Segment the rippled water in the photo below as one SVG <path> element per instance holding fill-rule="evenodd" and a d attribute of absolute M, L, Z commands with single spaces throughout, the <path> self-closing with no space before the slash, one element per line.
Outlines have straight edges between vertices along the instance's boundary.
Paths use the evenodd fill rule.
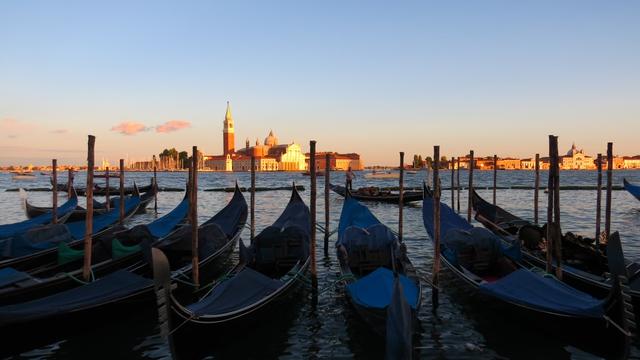
<path fill-rule="evenodd" d="M 302 293 L 297 304 L 286 309 L 286 316 L 276 316 L 274 322 L 259 324 L 238 334 L 238 340 L 206 349 L 211 358 L 358 358 L 362 359 L 381 358 L 384 353 L 383 343 L 372 335 L 347 305 L 340 288 L 333 289 L 339 270 L 330 245 L 329 258 L 323 254 L 323 235 L 318 233 L 317 257 L 319 294 L 317 304 L 310 302 L 308 291 Z M 420 311 L 421 331 L 418 346 L 422 358 L 479 359 L 512 358 L 595 358 L 572 344 L 558 340 L 539 329 L 492 312 L 474 300 L 474 296 L 445 271 L 441 283 L 444 289 L 440 296 L 440 307 L 435 315 L 431 311 L 429 285 L 424 286 L 424 305 Z M 57 358 L 171 358 L 168 345 L 161 339 L 152 313 L 127 314 L 125 318 L 97 325 L 93 329 L 17 355 L 16 358 L 42 359 Z M 613 191 L 612 230 L 620 231 L 626 255 L 633 260 L 640 257 L 640 202 L 624 191 Z M 561 195 L 562 229 L 592 236 L 595 230 L 595 191 L 563 191 Z M 404 232 L 410 258 L 423 275 L 431 272 L 432 247 L 422 224 L 421 204 L 415 203 L 405 207 Z M 0 224 L 24 220 L 24 211 L 20 205 L 20 193 L 3 190 L 18 187 L 48 187 L 48 177 L 40 175 L 33 181 L 13 182 L 9 174 L 1 173 L 0 178 Z M 256 224 L 257 231 L 272 223 L 286 205 L 289 195 L 287 191 L 257 192 L 256 203 Z M 498 190 L 497 203 L 523 218 L 533 218 L 533 190 Z M 257 187 L 285 186 L 294 181 L 306 187 L 303 198 L 309 203 L 309 178 L 296 173 L 258 173 Z M 236 180 L 243 186 L 249 186 L 249 173 L 201 173 L 199 177 L 200 189 L 232 186 Z M 200 191 L 198 216 L 202 222 L 225 206 L 232 193 Z M 499 171 L 498 186 L 533 185 L 533 173 L 526 171 Z M 596 172 L 564 171 L 561 175 L 561 185 L 596 185 Z M 398 207 L 394 205 L 371 203 L 369 207 L 380 220 L 393 228 L 397 228 Z M 158 197 L 158 211 L 160 216 L 171 210 L 184 196 L 179 192 L 161 192 Z M 186 177 L 185 173 L 159 173 L 159 185 L 167 187 L 182 187 Z M 331 216 L 330 229 L 336 229 L 343 199 L 331 192 L 330 199 Z M 318 223 L 324 223 L 324 178 L 318 178 Z M 492 183 L 492 171 L 476 171 L 474 177 L 476 187 L 489 187 Z M 622 185 L 622 178 L 626 177 L 633 182 L 640 183 L 640 172 L 615 171 L 613 185 Z M 50 205 L 50 192 L 32 192 L 28 194 L 31 204 Z M 354 185 L 396 186 L 395 180 L 365 180 L 359 175 Z M 127 173 L 127 183 L 148 184 L 150 173 Z M 407 175 L 406 186 L 421 186 L 426 173 Z M 156 217 L 151 209 L 147 214 L 136 216 L 130 220 L 129 225 L 149 222 Z M 540 193 L 540 219 L 545 217 L 546 197 Z M 461 194 L 461 211 L 466 214 L 467 196 L 464 190 Z M 442 178 L 443 187 L 450 184 L 450 172 L 443 172 Z M 334 173 L 333 180 L 343 184 L 344 173 Z M 443 202 L 451 204 L 450 191 L 443 191 Z M 479 190 L 481 195 L 490 200 L 492 190 Z M 467 185 L 467 172 L 460 173 L 462 186 Z M 632 347 L 632 357 L 640 358 L 638 347 Z M 83 174 L 79 174 L 76 181 L 81 184 L 85 181 Z M 541 183 L 546 183 L 546 172 L 542 172 Z M 246 229 L 242 237 L 247 238 L 249 233 Z"/>

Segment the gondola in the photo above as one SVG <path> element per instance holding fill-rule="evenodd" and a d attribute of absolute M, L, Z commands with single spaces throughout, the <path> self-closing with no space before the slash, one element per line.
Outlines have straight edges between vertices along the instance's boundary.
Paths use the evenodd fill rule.
<path fill-rule="evenodd" d="M 276 307 L 290 301 L 292 293 L 301 284 L 310 262 L 310 215 L 309 210 L 294 188 L 289 203 L 278 219 L 254 238 L 251 245 L 247 249 L 240 241 L 240 262 L 222 280 L 214 284 L 207 294 L 199 300 L 186 305 L 175 296 L 169 276 L 167 259 L 161 251 L 154 249 L 154 274 L 156 281 L 161 327 L 172 332 L 170 340 L 177 347 L 184 339 L 188 340 L 198 336 L 211 340 L 226 335 L 233 336 L 237 330 L 242 331 L 248 326 L 253 326 L 262 318 L 277 312 Z"/>
<path fill-rule="evenodd" d="M 563 274 L 562 280 L 573 286 L 598 297 L 606 296 L 611 290 L 612 284 L 606 250 L 606 244 L 601 244 L 597 250 L 592 239 L 587 239 L 567 232 L 562 239 L 562 257 L 563 263 L 562 270 Z M 542 269 L 546 269 L 546 253 L 544 244 L 545 228 L 536 225 L 484 200 L 474 191 L 472 197 L 472 203 L 475 213 L 475 219 L 504 240 L 510 243 L 518 242 L 522 251 L 523 261 L 529 265 Z M 624 260 L 630 289 L 629 294 L 632 298 L 635 309 L 640 309 L 640 263 Z M 636 316 L 640 315 L 636 310 Z M 554 271 L 556 266 L 554 261 Z"/>
<path fill-rule="evenodd" d="M 341 277 L 345 279 L 347 297 L 359 315 L 375 333 L 389 340 L 394 339 L 409 345 L 408 354 L 406 348 L 403 353 L 411 356 L 411 328 L 417 324 L 417 315 L 422 299 L 421 284 L 417 273 L 406 253 L 406 247 L 388 227 L 380 222 L 368 209 L 353 198 L 347 191 L 340 218 L 338 230 L 338 239 L 336 243 L 337 256 L 340 266 Z M 396 333 L 387 334 L 388 321 L 396 324 L 399 319 L 396 313 L 402 314 L 402 303 L 406 307 L 410 307 L 409 314 L 411 321 L 398 328 L 409 332 L 409 336 L 398 337 Z M 399 291 L 395 298 L 391 295 Z M 387 316 L 388 311 L 395 315 Z M 388 348 L 395 345 L 387 343 Z"/>
<path fill-rule="evenodd" d="M 0 330 L 3 334 L 3 344 L 16 348 L 32 348 L 33 344 L 54 337 L 60 337 L 62 333 L 75 331 L 66 324 L 79 324 L 77 328 L 94 326 L 102 321 L 115 321 L 127 313 L 149 307 L 154 298 L 151 261 L 151 247 L 143 246 L 141 250 L 144 258 L 138 265 L 115 271 L 86 284 L 48 296 L 25 302 L 0 306 Z M 245 225 L 247 216 L 247 204 L 239 189 L 230 201 L 221 211 L 199 226 L 199 262 L 201 281 L 209 281 L 213 278 L 209 274 L 212 269 L 223 266 L 236 244 Z M 186 279 L 190 278 L 192 270 L 191 256 L 184 256 L 183 249 L 191 246 L 191 237 L 190 226 L 185 226 L 153 245 L 169 254 L 171 278 L 177 280 L 178 292 L 191 293 L 194 288 Z M 64 328 L 59 324 L 65 324 Z"/>
<path fill-rule="evenodd" d="M 27 301 L 79 286 L 77 279 L 81 278 L 84 253 L 84 242 L 78 242 L 70 246 L 59 245 L 56 252 L 40 257 L 38 266 L 28 271 L 13 271 L 11 278 L 0 276 L 0 305 L 10 304 Z M 132 228 L 113 233 L 103 234 L 93 239 L 92 246 L 92 272 L 94 277 L 102 277 L 118 269 L 122 269 L 134 266 L 142 261 L 141 247 L 155 243 L 171 234 L 184 223 L 188 214 L 189 200 L 186 193 L 184 199 L 170 212 L 148 224 L 138 225 Z"/>
<path fill-rule="evenodd" d="M 140 199 L 140 204 L 136 213 L 136 214 L 145 213 L 146 208 L 155 197 L 158 191 L 157 187 L 152 184 L 147 192 L 142 193 Z M 51 210 L 51 207 L 41 207 L 32 205 L 27 201 L 25 204 L 25 211 L 28 218 L 32 218 L 38 216 Z M 82 207 L 78 206 L 70 215 L 67 220 L 70 222 L 81 221 L 86 218 L 86 209 Z M 93 199 L 93 217 L 102 215 L 108 212 L 106 202 L 100 202 Z M 118 204 L 117 199 L 119 199 L 119 192 L 115 193 L 111 193 L 112 196 L 110 200 L 110 209 L 113 209 Z"/>
<path fill-rule="evenodd" d="M 93 196 L 106 196 L 107 188 L 94 183 Z M 149 185 L 138 187 L 137 191 L 144 193 L 151 191 L 154 186 L 152 179 Z M 57 183 L 58 191 L 62 192 L 66 192 L 68 188 L 66 183 Z M 119 195 L 120 191 L 119 187 L 111 187 L 110 185 L 109 190 L 110 195 Z M 135 191 L 133 186 L 124 188 L 125 195 L 132 195 Z M 86 196 L 86 188 L 76 188 L 76 192 L 81 196 Z M 52 184 L 52 178 L 51 181 Z"/>
<path fill-rule="evenodd" d="M 399 194 L 388 191 L 381 191 L 377 188 L 363 188 L 354 191 L 350 191 L 350 197 L 359 201 L 373 201 L 389 203 L 399 203 Z M 416 191 L 405 191 L 403 195 L 403 203 L 415 202 L 416 201 L 421 201 L 423 197 L 422 192 Z M 336 193 L 344 197 L 346 196 L 346 191 L 344 186 L 330 184 L 330 189 Z"/>
<path fill-rule="evenodd" d="M 640 200 L 640 186 L 632 184 L 626 180 L 626 177 L 623 181 L 624 188 L 637 199 Z"/>
<path fill-rule="evenodd" d="M 86 229 L 86 220 L 61 224 L 51 225 L 35 228 L 7 239 L 4 243 L 4 248 L 0 256 L 0 270 L 10 267 L 19 271 L 29 270 L 41 264 L 43 259 L 56 253 L 60 242 L 64 242 L 71 246 L 79 244 L 83 241 Z M 96 236 L 121 229 L 117 224 L 119 220 L 119 209 L 116 207 L 109 212 L 93 218 L 93 235 Z M 134 215 L 140 203 L 140 197 L 138 193 L 130 197 L 125 197 L 125 220 Z"/>
<path fill-rule="evenodd" d="M 0 247 L 1 249 L 3 240 L 25 232 L 36 227 L 46 225 L 52 222 L 53 216 L 52 212 L 46 212 L 31 219 L 15 223 L 0 225 Z M 58 222 L 65 222 L 77 206 L 78 200 L 77 195 L 73 192 L 72 196 L 63 204 L 57 208 L 57 214 Z"/>
<path fill-rule="evenodd" d="M 616 279 L 613 287 L 605 299 L 599 300 L 539 271 L 533 271 L 523 267 L 519 261 L 520 249 L 516 244 L 510 246 L 502 241 L 499 237 L 486 229 L 472 226 L 445 204 L 440 203 L 441 249 L 440 259 L 451 272 L 482 297 L 483 304 L 501 304 L 505 311 L 510 311 L 537 324 L 544 324 L 545 328 L 554 330 L 564 336 L 579 338 L 582 343 L 606 351 L 614 352 L 622 351 L 624 356 L 628 350 L 631 335 L 628 328 L 628 319 L 625 314 L 631 304 L 625 302 L 618 277 L 624 275 L 618 267 L 611 267 Z M 423 222 L 429 236 L 434 239 L 434 199 L 430 190 L 425 187 L 425 196 L 423 204 Z M 609 243 L 608 255 L 611 263 L 617 264 L 623 261 L 617 233 Z"/>

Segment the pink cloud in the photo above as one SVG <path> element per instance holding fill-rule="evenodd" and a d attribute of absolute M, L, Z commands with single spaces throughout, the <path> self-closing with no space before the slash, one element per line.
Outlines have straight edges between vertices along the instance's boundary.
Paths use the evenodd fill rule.
<path fill-rule="evenodd" d="M 133 135 L 145 131 L 150 130 L 145 125 L 140 123 L 134 122 L 124 122 L 112 127 L 110 131 L 115 131 L 120 133 L 124 135 Z"/>
<path fill-rule="evenodd" d="M 159 133 L 166 133 L 175 131 L 191 127 L 191 123 L 189 121 L 177 120 L 172 120 L 163 124 L 156 126 L 156 132 Z"/>
<path fill-rule="evenodd" d="M 63 134 L 68 133 L 68 130 L 66 129 L 57 129 L 50 131 L 50 133 L 57 134 Z"/>
<path fill-rule="evenodd" d="M 33 124 L 24 122 L 11 118 L 4 118 L 0 120 L 0 131 L 5 132 L 11 132 L 15 133 L 32 130 L 35 126 Z"/>

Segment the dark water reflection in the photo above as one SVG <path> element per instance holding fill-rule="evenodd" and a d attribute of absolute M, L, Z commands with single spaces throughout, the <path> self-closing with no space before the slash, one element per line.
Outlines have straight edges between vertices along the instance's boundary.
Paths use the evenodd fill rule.
<path fill-rule="evenodd" d="M 325 258 L 322 249 L 322 236 L 319 232 L 317 249 L 319 294 L 316 302 L 311 301 L 310 291 L 299 292 L 298 304 L 275 311 L 269 321 L 262 322 L 231 336 L 222 343 L 216 341 L 206 342 L 198 357 L 211 358 L 254 359 L 277 358 L 293 359 L 306 358 L 339 358 L 376 359 L 384 356 L 384 343 L 370 333 L 346 304 L 342 288 L 334 286 L 338 278 L 339 270 L 330 245 L 330 256 Z M 421 330 L 416 346 L 421 358 L 462 359 L 484 359 L 507 358 L 528 359 L 551 358 L 596 358 L 575 344 L 569 344 L 517 320 L 479 304 L 475 296 L 445 272 L 441 281 L 444 290 L 440 296 L 440 306 L 436 314 L 431 313 L 429 286 L 424 286 L 425 303 L 420 312 Z M 38 348 L 16 354 L 14 358 L 42 359 L 55 358 L 147 358 L 158 359 L 171 357 L 168 345 L 160 338 L 154 314 L 150 312 L 124 314 L 122 319 L 98 324 L 94 328 Z M 627 258 L 640 259 L 640 202 L 624 191 L 613 191 L 612 229 L 620 231 Z M 562 191 L 561 200 L 563 229 L 591 236 L 595 230 L 595 191 Z M 411 259 L 422 274 L 427 277 L 431 270 L 432 248 L 422 224 L 421 204 L 406 206 L 404 232 Z M 3 191 L 15 187 L 47 187 L 49 178 L 39 175 L 35 181 L 14 182 L 8 173 L 0 175 L 0 224 L 24 220 L 24 211 L 20 205 L 20 193 Z M 286 205 L 289 195 L 287 191 L 258 192 L 256 202 L 257 231 L 272 223 Z M 497 202 L 521 217 L 532 219 L 533 215 L 533 192 L 526 190 L 498 190 Z M 236 180 L 243 186 L 249 186 L 249 173 L 201 173 L 198 181 L 201 189 L 233 186 Z M 285 186 L 294 181 L 306 187 L 303 196 L 308 203 L 309 178 L 296 173 L 261 174 L 257 175 L 257 187 Z M 199 191 L 199 218 L 202 222 L 220 210 L 231 197 L 230 193 Z M 533 184 L 533 173 L 526 171 L 498 172 L 498 186 L 524 186 Z M 566 171 L 561 173 L 561 185 L 595 185 L 596 172 Z M 386 204 L 368 204 L 375 215 L 392 228 L 397 228 L 398 206 Z M 171 210 L 184 196 L 179 192 L 161 192 L 158 198 L 158 210 L 161 215 Z M 182 187 L 187 175 L 183 173 L 159 173 L 160 186 Z M 336 228 L 343 199 L 332 193 L 330 199 L 331 217 L 330 228 Z M 318 178 L 318 222 L 324 222 L 324 178 Z M 622 185 L 622 176 L 640 184 L 640 172 L 615 171 L 614 185 Z M 489 187 L 492 183 L 492 173 L 479 171 L 473 175 L 477 187 Z M 50 192 L 30 192 L 29 199 L 33 204 L 50 204 Z M 134 180 L 139 184 L 148 184 L 150 173 L 134 173 L 127 176 L 127 185 Z M 406 186 L 421 186 L 425 172 L 407 176 Z M 156 217 L 150 212 L 130 219 L 129 225 L 149 222 Z M 394 186 L 394 180 L 368 180 L 371 185 Z M 544 217 L 546 196 L 540 193 L 540 218 Z M 461 200 L 461 211 L 466 212 L 467 197 L 463 190 Z M 442 174 L 442 184 L 450 185 L 449 171 Z M 344 173 L 335 173 L 334 178 L 340 183 L 344 182 Z M 443 201 L 450 204 L 450 192 L 443 191 Z M 479 190 L 481 195 L 491 198 L 491 190 Z M 638 348 L 634 346 L 631 357 L 640 358 Z M 364 186 L 365 179 L 358 177 L 355 186 Z M 77 183 L 84 183 L 84 174 L 78 174 Z M 460 177 L 464 186 L 467 174 L 463 171 Z M 541 176 L 543 184 L 547 176 L 544 172 Z M 246 229 L 242 237 L 247 238 L 249 233 Z"/>

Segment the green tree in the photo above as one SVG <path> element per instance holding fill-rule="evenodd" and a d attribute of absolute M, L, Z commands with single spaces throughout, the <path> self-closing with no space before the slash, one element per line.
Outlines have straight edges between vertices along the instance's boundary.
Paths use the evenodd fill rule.
<path fill-rule="evenodd" d="M 187 151 L 180 151 L 178 155 L 179 161 L 182 165 L 183 170 L 184 169 L 188 167 L 188 164 L 189 156 Z"/>

